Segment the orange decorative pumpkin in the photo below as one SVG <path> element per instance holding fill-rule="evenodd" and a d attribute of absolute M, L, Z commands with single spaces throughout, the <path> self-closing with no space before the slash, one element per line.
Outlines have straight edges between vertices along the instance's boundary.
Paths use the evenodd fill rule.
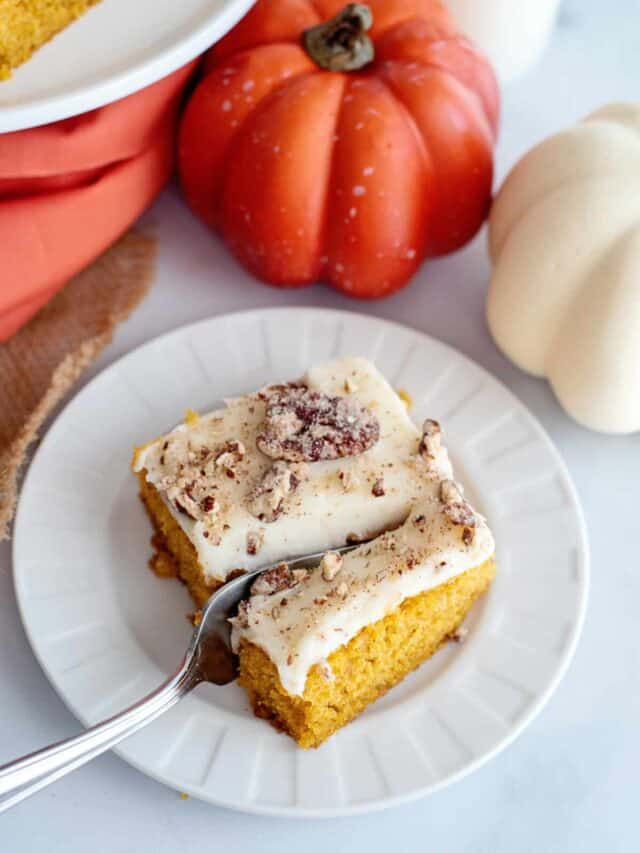
<path fill-rule="evenodd" d="M 251 11 L 209 54 L 205 74 L 187 106 L 180 131 L 179 162 L 183 190 L 192 209 L 211 226 L 219 230 L 240 262 L 259 278 L 279 286 L 296 286 L 323 279 L 349 295 L 366 298 L 383 296 L 404 285 L 425 258 L 456 250 L 474 235 L 488 212 L 492 179 L 492 154 L 498 114 L 498 89 L 489 63 L 456 29 L 438 0 L 369 0 L 367 6 L 322 0 L 260 0 Z"/>

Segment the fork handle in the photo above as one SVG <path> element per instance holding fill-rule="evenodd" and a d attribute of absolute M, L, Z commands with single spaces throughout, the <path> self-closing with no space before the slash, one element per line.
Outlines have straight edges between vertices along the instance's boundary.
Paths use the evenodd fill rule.
<path fill-rule="evenodd" d="M 79 735 L 62 741 L 0 766 L 0 814 L 75 769 L 113 747 L 122 740 L 140 729 L 172 707 L 198 683 L 189 661 L 186 657 L 177 672 L 155 690 L 123 711 L 97 724 Z"/>

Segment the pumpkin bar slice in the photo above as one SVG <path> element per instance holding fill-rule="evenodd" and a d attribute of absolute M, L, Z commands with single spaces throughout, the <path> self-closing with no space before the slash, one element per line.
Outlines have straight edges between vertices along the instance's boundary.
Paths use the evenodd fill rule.
<path fill-rule="evenodd" d="M 256 715 L 267 718 L 294 738 L 302 748 L 316 747 L 430 656 L 446 638 L 455 633 L 476 599 L 487 589 L 494 575 L 494 541 L 485 520 L 464 500 L 460 487 L 451 480 L 442 480 L 432 496 L 420 500 L 402 526 L 342 556 L 329 551 L 316 569 L 290 571 L 285 563 L 259 576 L 232 622 L 232 643 L 240 658 L 240 682 L 247 691 Z"/>
<path fill-rule="evenodd" d="M 28 59 L 32 53 L 87 10 L 99 0 L 18 0 L 0 2 L 0 80 L 10 77 L 12 68 L 16 67 Z"/>
<path fill-rule="evenodd" d="M 297 555 L 328 550 L 352 541 L 362 541 L 403 522 L 416 500 L 430 491 L 438 478 L 452 474 L 446 451 L 441 445 L 438 424 L 428 420 L 422 433 L 414 425 L 403 402 L 372 363 L 361 358 L 346 358 L 311 368 L 300 380 L 274 385 L 226 402 L 225 408 L 199 417 L 192 414 L 178 428 L 134 451 L 133 468 L 139 478 L 141 495 L 158 534 L 154 540 L 161 550 L 151 562 L 162 574 L 174 570 L 186 584 L 198 606 L 231 575 Z"/>

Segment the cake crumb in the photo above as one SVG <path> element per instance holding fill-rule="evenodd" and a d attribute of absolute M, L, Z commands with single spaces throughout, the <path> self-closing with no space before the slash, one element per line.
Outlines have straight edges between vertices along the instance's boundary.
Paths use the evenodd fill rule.
<path fill-rule="evenodd" d="M 465 625 L 460 625 L 459 627 L 449 634 L 448 639 L 459 644 L 464 643 L 467 638 L 469 633 L 469 629 Z"/>
<path fill-rule="evenodd" d="M 158 577 L 167 578 L 177 577 L 178 573 L 178 567 L 174 558 L 165 550 L 159 550 L 149 559 L 149 565 L 151 569 Z"/>
<path fill-rule="evenodd" d="M 398 397 L 403 401 L 408 411 L 411 409 L 413 404 L 413 400 L 411 396 L 407 390 L 403 388 L 399 388 L 397 392 Z"/>
<path fill-rule="evenodd" d="M 197 412 L 190 408 L 187 408 L 184 417 L 184 421 L 187 426 L 192 427 L 196 425 L 199 421 L 199 416 Z"/>

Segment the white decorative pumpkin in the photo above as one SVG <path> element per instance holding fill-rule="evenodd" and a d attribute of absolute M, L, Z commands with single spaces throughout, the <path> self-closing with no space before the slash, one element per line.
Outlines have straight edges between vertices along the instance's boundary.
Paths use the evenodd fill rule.
<path fill-rule="evenodd" d="M 492 207 L 489 225 L 489 250 L 494 269 L 489 289 L 487 311 L 490 330 L 499 348 L 523 370 L 548 378 L 561 404 L 576 420 L 593 429 L 617 434 L 640 431 L 640 103 L 618 103 L 603 107 L 572 128 L 552 136 L 527 153 L 508 175 Z"/>

